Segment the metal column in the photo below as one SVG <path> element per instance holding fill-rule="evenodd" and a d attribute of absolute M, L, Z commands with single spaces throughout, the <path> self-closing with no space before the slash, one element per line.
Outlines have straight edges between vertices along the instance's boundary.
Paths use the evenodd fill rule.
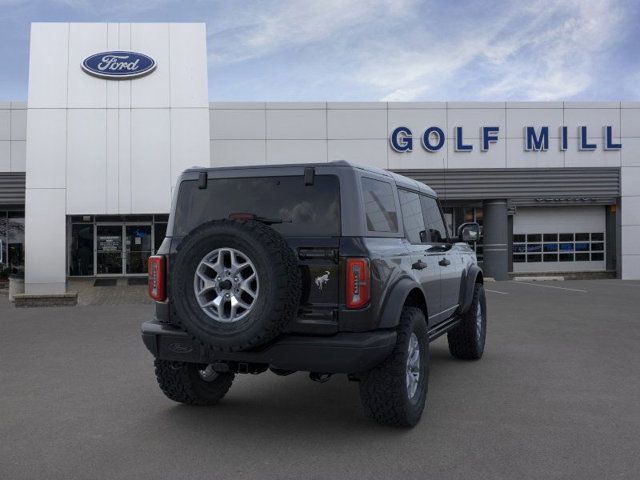
<path fill-rule="evenodd" d="M 496 280 L 508 280 L 508 274 L 509 257 L 508 246 L 509 241 L 508 230 L 507 199 L 501 200 L 485 200 L 483 203 L 483 251 L 484 259 L 483 268 L 485 277 L 492 277 Z"/>

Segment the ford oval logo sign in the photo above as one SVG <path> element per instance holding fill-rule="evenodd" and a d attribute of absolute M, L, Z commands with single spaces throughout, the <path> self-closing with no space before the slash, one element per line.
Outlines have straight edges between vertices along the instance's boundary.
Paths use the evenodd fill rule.
<path fill-rule="evenodd" d="M 156 62 L 150 57 L 140 53 L 124 51 L 111 51 L 94 54 L 88 57 L 82 62 L 82 69 L 87 73 L 94 76 L 107 79 L 128 79 L 140 77 L 150 73 L 156 68 Z"/>

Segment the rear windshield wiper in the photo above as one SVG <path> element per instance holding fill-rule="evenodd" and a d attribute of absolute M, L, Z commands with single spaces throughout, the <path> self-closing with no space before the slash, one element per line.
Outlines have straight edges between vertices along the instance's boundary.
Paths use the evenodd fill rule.
<path fill-rule="evenodd" d="M 237 212 L 229 214 L 228 218 L 234 220 L 251 220 L 260 222 L 268 225 L 286 223 L 293 223 L 290 219 L 262 217 L 248 212 Z"/>

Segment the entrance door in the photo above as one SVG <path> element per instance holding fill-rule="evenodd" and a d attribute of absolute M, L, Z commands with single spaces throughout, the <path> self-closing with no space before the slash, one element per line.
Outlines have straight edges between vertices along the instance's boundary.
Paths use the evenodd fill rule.
<path fill-rule="evenodd" d="M 122 275 L 123 271 L 123 238 L 122 225 L 96 225 L 96 274 L 101 275 Z"/>
<path fill-rule="evenodd" d="M 125 270 L 126 274 L 147 274 L 147 262 L 149 257 L 152 253 L 152 247 L 151 225 L 125 225 Z"/>

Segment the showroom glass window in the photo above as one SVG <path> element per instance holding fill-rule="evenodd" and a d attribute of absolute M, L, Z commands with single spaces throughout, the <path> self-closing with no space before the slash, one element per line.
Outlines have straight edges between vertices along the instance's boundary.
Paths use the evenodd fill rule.
<path fill-rule="evenodd" d="M 2 250 L 0 256 L 1 260 L 0 271 L 4 274 L 18 273 L 24 270 L 24 211 L 0 211 L 0 241 Z"/>
<path fill-rule="evenodd" d="M 572 233 L 566 232 L 564 233 L 514 233 L 513 238 L 512 257 L 514 263 L 566 262 L 605 262 L 605 232 L 584 232 Z"/>
<path fill-rule="evenodd" d="M 87 217 L 84 221 L 80 218 L 75 221 L 80 223 L 72 223 L 70 245 L 70 257 L 69 273 L 73 276 L 83 276 L 94 275 L 94 226 L 92 217 Z"/>

